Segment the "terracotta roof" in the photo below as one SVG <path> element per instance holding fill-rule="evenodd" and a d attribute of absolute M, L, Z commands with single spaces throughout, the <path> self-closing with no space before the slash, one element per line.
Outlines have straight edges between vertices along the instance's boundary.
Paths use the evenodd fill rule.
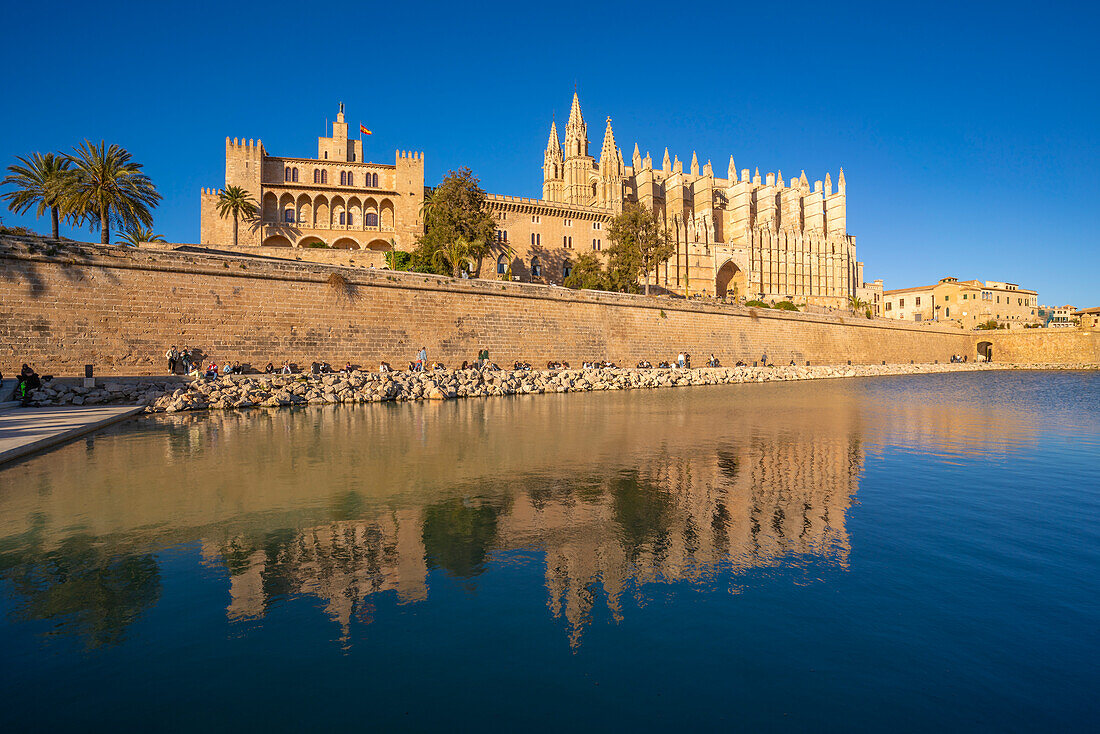
<path fill-rule="evenodd" d="M 1074 312 L 1074 315 L 1097 314 L 1100 314 L 1100 307 L 1093 307 L 1086 309 L 1081 309 Z"/>

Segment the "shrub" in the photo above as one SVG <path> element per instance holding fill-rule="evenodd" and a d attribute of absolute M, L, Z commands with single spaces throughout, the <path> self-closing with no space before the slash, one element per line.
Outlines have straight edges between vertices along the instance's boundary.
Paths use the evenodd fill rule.
<path fill-rule="evenodd" d="M 998 329 L 998 322 L 994 319 L 990 319 L 978 325 L 976 328 L 980 330 L 993 330 Z"/>
<path fill-rule="evenodd" d="M 799 309 L 797 305 L 790 301 L 785 300 L 779 302 L 775 304 L 774 308 L 780 310 L 798 312 Z"/>
<path fill-rule="evenodd" d="M 319 249 L 330 249 L 330 246 L 325 243 L 321 241 L 315 241 L 317 242 L 312 242 L 307 245 L 308 248 Z"/>
<path fill-rule="evenodd" d="M 749 307 L 760 308 L 772 308 L 768 304 L 760 300 L 755 299 L 746 301 L 745 306 Z"/>

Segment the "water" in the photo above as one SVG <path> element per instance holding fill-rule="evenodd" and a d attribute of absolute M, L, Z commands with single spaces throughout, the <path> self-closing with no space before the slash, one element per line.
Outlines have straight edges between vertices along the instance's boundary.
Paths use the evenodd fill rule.
<path fill-rule="evenodd" d="M 745 730 L 1040 731 L 1094 729 L 1100 683 L 1100 377 L 1095 373 L 985 373 L 346 407 L 147 418 L 127 423 L 0 470 L 0 730 L 178 730 L 392 729 L 656 730 L 724 726 Z"/>

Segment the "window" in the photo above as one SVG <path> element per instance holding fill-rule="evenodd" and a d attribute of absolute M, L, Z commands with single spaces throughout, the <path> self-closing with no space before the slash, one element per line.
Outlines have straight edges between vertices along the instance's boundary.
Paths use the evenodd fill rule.
<path fill-rule="evenodd" d="M 284 175 L 284 181 L 291 181 L 292 179 L 291 169 L 289 166 L 285 168 Z"/>
<path fill-rule="evenodd" d="M 532 223 L 541 223 L 541 217 L 537 215 L 532 215 L 531 219 Z"/>
<path fill-rule="evenodd" d="M 355 152 L 351 152 L 350 155 L 350 160 L 351 162 L 355 162 L 356 160 L 356 156 Z"/>
<path fill-rule="evenodd" d="M 572 220 L 568 218 L 564 219 L 564 226 L 568 226 L 566 227 L 572 226 Z"/>
<path fill-rule="evenodd" d="M 344 212 L 340 212 L 339 215 L 339 224 L 341 225 L 345 225 L 346 223 L 346 213 Z"/>
<path fill-rule="evenodd" d="M 571 275 L 572 269 L 572 263 L 568 261 L 563 264 L 563 278 L 567 278 Z"/>
<path fill-rule="evenodd" d="M 316 184 L 320 184 L 320 171 L 315 169 L 314 172 L 314 181 L 312 181 Z"/>
<path fill-rule="evenodd" d="M 379 185 L 379 180 L 378 175 L 379 174 L 375 173 L 372 176 L 372 186 L 374 187 L 378 187 Z"/>
<path fill-rule="evenodd" d="M 950 308 L 948 307 L 946 308 L 945 309 L 945 317 L 950 317 Z"/>
<path fill-rule="evenodd" d="M 375 213 L 367 213 L 365 216 L 365 225 L 368 227 L 378 227 L 378 215 Z"/>
<path fill-rule="evenodd" d="M 287 208 L 284 212 L 284 221 L 287 223 L 295 223 L 295 212 L 293 208 Z"/>
<path fill-rule="evenodd" d="M 916 306 L 920 306 L 921 304 L 921 299 L 920 297 L 916 297 L 915 300 L 915 304 Z"/>
<path fill-rule="evenodd" d="M 892 309 L 892 302 L 886 302 L 885 307 L 885 311 L 891 311 Z"/>
<path fill-rule="evenodd" d="M 541 243 L 541 238 L 540 234 L 532 233 L 531 236 L 531 246 L 539 246 Z"/>
<path fill-rule="evenodd" d="M 949 302 L 950 298 L 950 296 L 948 295 L 944 295 L 944 303 Z"/>
<path fill-rule="evenodd" d="M 541 269 L 541 265 L 537 256 L 531 259 L 531 273 L 532 277 L 541 277 L 542 274 Z"/>
<path fill-rule="evenodd" d="M 505 255 L 499 255 L 497 262 L 497 275 L 505 275 L 507 271 L 507 260 Z"/>
<path fill-rule="evenodd" d="M 602 223 L 600 222 L 594 222 L 593 225 L 593 229 L 596 230 L 601 230 L 602 228 Z"/>
<path fill-rule="evenodd" d="M 563 247 L 568 249 L 572 249 L 572 236 L 563 236 Z"/>
<path fill-rule="evenodd" d="M 299 180 L 299 171 L 297 167 L 295 167 L 292 171 L 292 176 L 293 182 L 298 182 Z"/>
<path fill-rule="evenodd" d="M 904 308 L 904 303 L 905 303 L 904 299 L 899 299 L 898 306 L 899 304 L 899 308 Z"/>
<path fill-rule="evenodd" d="M 968 294 L 964 293 L 963 295 L 962 293 L 962 300 L 968 300 Z"/>

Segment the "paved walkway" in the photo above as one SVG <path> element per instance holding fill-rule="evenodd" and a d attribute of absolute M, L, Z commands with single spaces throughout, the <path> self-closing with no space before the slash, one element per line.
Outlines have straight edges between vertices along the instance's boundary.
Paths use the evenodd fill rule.
<path fill-rule="evenodd" d="M 143 412 L 143 407 L 109 405 L 95 406 L 71 406 L 40 408 L 17 408 L 0 411 L 0 464 L 19 458 L 77 437 Z"/>

